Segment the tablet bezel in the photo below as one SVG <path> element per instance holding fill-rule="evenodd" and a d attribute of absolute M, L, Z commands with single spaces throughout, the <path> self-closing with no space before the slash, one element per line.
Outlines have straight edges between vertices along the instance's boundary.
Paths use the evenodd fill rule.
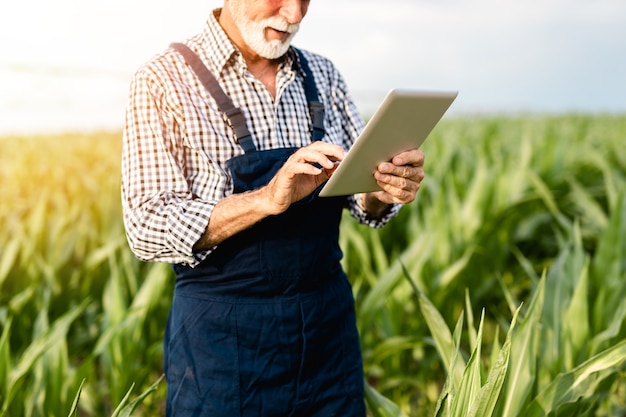
<path fill-rule="evenodd" d="M 348 195 L 381 190 L 374 178 L 373 174 L 380 163 L 387 161 L 400 152 L 415 148 L 419 148 L 448 109 L 457 96 L 459 92 L 434 92 L 399 89 L 392 89 L 386 96 L 333 174 L 323 187 L 319 195 L 325 197 Z"/>

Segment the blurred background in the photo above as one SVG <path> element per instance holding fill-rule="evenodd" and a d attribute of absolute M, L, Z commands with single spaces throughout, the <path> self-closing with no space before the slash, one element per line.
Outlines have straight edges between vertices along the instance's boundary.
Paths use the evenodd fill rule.
<path fill-rule="evenodd" d="M 343 73 L 363 115 L 370 114 L 391 87 L 426 89 L 459 90 L 460 94 L 450 113 L 504 113 L 625 112 L 626 103 L 626 3 L 622 0 L 525 0 L 392 0 L 385 2 L 370 0 L 314 0 L 294 44 L 330 57 Z M 0 14 L 0 134 L 25 134 L 75 130 L 121 129 L 130 78 L 137 67 L 171 43 L 200 32 L 211 10 L 221 5 L 221 0 L 107 0 L 21 0 L 1 2 Z"/>

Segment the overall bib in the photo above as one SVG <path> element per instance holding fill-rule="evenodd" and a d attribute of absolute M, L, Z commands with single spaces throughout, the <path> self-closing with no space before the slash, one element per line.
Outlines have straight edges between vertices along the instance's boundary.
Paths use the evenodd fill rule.
<path fill-rule="evenodd" d="M 305 416 L 365 417 L 362 364 L 351 286 L 340 265 L 342 253 L 338 243 L 339 225 L 346 198 L 318 198 L 315 194 L 293 205 L 283 214 L 270 217 L 221 243 L 201 264 L 194 268 L 175 264 L 176 285 L 164 342 L 165 370 L 168 388 L 166 413 L 168 417 Z M 296 149 L 288 148 L 257 151 L 244 123 L 232 118 L 234 130 L 245 153 L 226 162 L 233 177 L 235 194 L 255 189 L 266 184 Z M 320 133 L 320 113 L 314 115 L 313 139 L 318 140 Z M 305 87 L 310 104 L 317 93 L 311 85 L 312 75 L 306 74 L 310 84 Z M 176 44 L 187 60 L 197 63 L 189 53 Z M 299 57 L 305 73 L 309 71 L 303 56 Z M 225 100 L 219 92 L 210 91 L 214 97 Z"/>

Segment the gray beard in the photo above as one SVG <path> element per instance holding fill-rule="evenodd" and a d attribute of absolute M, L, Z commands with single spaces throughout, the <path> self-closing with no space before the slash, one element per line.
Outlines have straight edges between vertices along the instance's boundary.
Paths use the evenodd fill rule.
<path fill-rule="evenodd" d="M 243 2 L 231 0 L 230 4 L 232 16 L 242 35 L 243 39 L 250 48 L 261 57 L 268 59 L 277 59 L 286 53 L 290 46 L 292 40 L 299 28 L 299 24 L 289 24 L 282 19 L 278 18 L 271 18 L 258 22 L 252 21 L 246 17 L 243 6 Z M 285 41 L 277 40 L 266 40 L 264 30 L 268 27 L 290 32 L 289 36 Z"/>

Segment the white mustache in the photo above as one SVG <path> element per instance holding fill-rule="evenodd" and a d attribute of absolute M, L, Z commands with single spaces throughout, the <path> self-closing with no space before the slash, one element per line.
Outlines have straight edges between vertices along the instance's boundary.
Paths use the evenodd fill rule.
<path fill-rule="evenodd" d="M 266 27 L 291 34 L 295 34 L 299 29 L 300 23 L 292 24 L 289 23 L 283 19 L 278 17 L 272 17 L 274 18 L 269 18 L 263 21 L 263 23 Z"/>

